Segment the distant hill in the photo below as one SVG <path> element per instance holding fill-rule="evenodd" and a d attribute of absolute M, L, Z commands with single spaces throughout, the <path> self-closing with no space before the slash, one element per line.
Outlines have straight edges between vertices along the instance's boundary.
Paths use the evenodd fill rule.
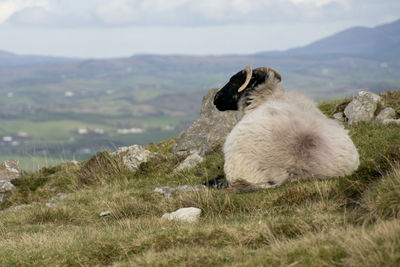
<path fill-rule="evenodd" d="M 371 28 L 365 27 L 353 27 L 317 41 L 305 46 L 291 49 L 281 52 L 264 52 L 258 53 L 258 55 L 271 56 L 310 56 L 333 55 L 337 54 L 357 56 L 371 58 L 393 61 L 400 59 L 400 19 L 390 23 Z"/>
<path fill-rule="evenodd" d="M 66 63 L 79 61 L 77 59 L 58 57 L 45 56 L 25 55 L 19 55 L 6 51 L 0 50 L 0 68 L 9 67 L 33 66 L 37 66 L 51 64 Z"/>
<path fill-rule="evenodd" d="M 60 155 L 61 151 L 68 157 L 72 158 L 72 154 L 85 155 L 88 148 L 94 153 L 101 148 L 135 144 L 145 144 L 174 136 L 198 116 L 202 97 L 210 88 L 223 86 L 232 75 L 247 65 L 272 67 L 281 73 L 284 86 L 289 90 L 303 92 L 318 101 L 339 98 L 354 94 L 362 89 L 378 92 L 400 89 L 399 33 L 397 34 L 400 21 L 393 23 L 372 28 L 353 28 L 303 47 L 281 52 L 268 52 L 246 55 L 202 56 L 174 55 L 139 55 L 123 58 L 99 59 L 79 59 L 26 55 L 19 55 L 0 50 L 0 155 L 20 155 L 21 151 L 32 153 L 39 151 L 45 155 Z M 76 131 L 81 128 L 105 130 L 105 135 L 80 135 Z M 117 129 L 129 129 L 140 128 L 146 129 L 145 133 L 128 135 L 117 135 Z M 18 143 L 5 143 L 1 144 L 3 136 L 11 136 Z M 29 137 L 24 139 L 18 136 L 18 132 L 26 132 Z"/>

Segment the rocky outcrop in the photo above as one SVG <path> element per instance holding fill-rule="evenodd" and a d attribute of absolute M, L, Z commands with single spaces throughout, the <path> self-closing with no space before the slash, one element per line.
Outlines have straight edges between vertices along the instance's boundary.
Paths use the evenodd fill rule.
<path fill-rule="evenodd" d="M 339 112 L 334 114 L 333 115 L 332 117 L 340 123 L 346 122 L 345 121 L 344 113 L 343 112 Z"/>
<path fill-rule="evenodd" d="M 152 152 L 139 145 L 131 145 L 133 146 L 119 148 L 116 152 L 111 153 L 111 155 L 117 156 L 121 156 L 124 164 L 128 169 L 132 171 L 136 171 L 139 168 L 140 164 L 147 162 L 151 159 L 161 155 Z"/>
<path fill-rule="evenodd" d="M 204 160 L 203 157 L 202 157 L 195 152 L 187 157 L 183 162 L 174 169 L 175 172 L 186 170 L 193 168 Z"/>
<path fill-rule="evenodd" d="M 349 125 L 357 123 L 366 121 L 370 121 L 374 119 L 374 114 L 377 108 L 378 104 L 381 100 L 381 97 L 373 93 L 366 91 L 360 91 L 356 97 L 345 107 L 344 113 L 348 120 Z"/>
<path fill-rule="evenodd" d="M 193 223 L 198 221 L 200 217 L 201 213 L 201 209 L 193 207 L 190 207 L 186 208 L 182 208 L 177 210 L 177 211 L 170 213 L 165 213 L 162 217 L 162 219 L 165 219 L 170 221 L 175 220 L 180 221 Z"/>
<path fill-rule="evenodd" d="M 242 117 L 242 113 L 235 111 L 229 111 L 221 112 L 217 110 L 213 103 L 214 96 L 219 89 L 217 88 L 212 88 L 203 98 L 203 100 L 200 114 L 200 118 L 178 136 L 173 147 L 173 153 L 186 152 L 191 154 L 195 152 L 202 156 L 221 149 L 225 141 L 226 137 L 232 129 Z"/>
<path fill-rule="evenodd" d="M 10 181 L 13 179 L 21 177 L 22 172 L 18 164 L 18 161 L 14 160 L 9 160 L 2 162 L 0 165 L 0 180 L 3 180 Z"/>
<path fill-rule="evenodd" d="M 391 120 L 395 118 L 396 114 L 395 110 L 392 108 L 389 107 L 384 109 L 376 116 L 375 120 L 376 122 L 380 122 L 382 123 L 387 120 Z"/>
<path fill-rule="evenodd" d="M 21 177 L 22 173 L 22 172 L 18 164 L 18 161 L 12 160 L 8 160 L 3 162 L 0 164 L 0 203 L 5 201 L 7 198 L 11 193 L 11 192 L 15 190 L 15 186 L 11 183 L 11 180 Z"/>
<path fill-rule="evenodd" d="M 15 186 L 8 181 L 4 180 L 0 180 L 0 203 L 6 200 L 7 197 L 11 192 L 15 190 Z"/>

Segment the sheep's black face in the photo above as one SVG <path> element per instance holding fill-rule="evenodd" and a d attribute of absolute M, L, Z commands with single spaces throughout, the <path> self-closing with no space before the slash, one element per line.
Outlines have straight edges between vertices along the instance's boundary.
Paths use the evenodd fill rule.
<path fill-rule="evenodd" d="M 246 79 L 246 74 L 241 71 L 232 76 L 229 81 L 223 88 L 219 90 L 215 96 L 214 100 L 214 104 L 218 110 L 222 111 L 231 110 L 238 110 L 238 102 L 241 97 L 246 94 L 249 94 L 254 88 L 260 84 L 264 83 L 267 77 L 267 73 L 262 71 L 254 70 L 250 81 L 246 88 L 242 91 L 238 93 L 238 89 L 243 85 Z"/>

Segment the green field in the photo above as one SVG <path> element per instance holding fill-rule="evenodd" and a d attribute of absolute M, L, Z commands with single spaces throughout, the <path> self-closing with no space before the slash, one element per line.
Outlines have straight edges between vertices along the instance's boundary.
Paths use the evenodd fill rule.
<path fill-rule="evenodd" d="M 210 88 L 223 86 L 232 74 L 238 71 L 246 65 L 273 67 L 282 74 L 284 87 L 292 91 L 301 91 L 319 101 L 352 95 L 362 89 L 366 89 L 376 92 L 400 88 L 399 65 L 395 59 L 386 61 L 388 67 L 382 68 L 380 60 L 373 58 L 354 57 L 346 55 L 309 57 L 284 57 L 256 55 L 203 57 L 181 56 L 149 56 L 116 59 L 69 61 L 64 64 L 55 64 L 21 67 L 0 68 L 0 154 L 3 158 L 33 156 L 57 160 L 61 156 L 67 158 L 86 158 L 101 150 L 108 149 L 112 150 L 119 146 L 156 142 L 176 135 L 199 116 L 202 97 Z M 117 129 L 143 128 L 144 133 L 124 135 L 117 134 Z M 77 130 L 84 128 L 93 132 L 88 135 L 78 135 Z M 14 145 L 9 142 L 3 142 L 3 138 L 12 136 Z M 93 134 L 94 129 L 102 129 L 104 134 Z M 27 137 L 17 137 L 20 132 L 26 133 Z"/>
<path fill-rule="evenodd" d="M 71 119 L 62 119 L 67 116 L 56 114 L 41 114 L 24 118 L 17 117 L 11 120 L 0 119 L 0 141 L 3 136 L 12 136 L 14 141 L 18 141 L 18 145 L 11 145 L 11 142 L 3 142 L 0 148 L 0 161 L 11 159 L 16 159 L 20 160 L 22 169 L 32 171 L 44 166 L 50 166 L 63 161 L 73 159 L 81 160 L 89 157 L 99 151 L 106 150 L 112 151 L 121 146 L 129 146 L 135 144 L 145 145 L 153 142 L 157 142 L 176 135 L 193 120 L 198 116 L 163 116 L 140 118 L 129 118 L 122 116 L 110 116 L 79 114 L 70 115 Z M 144 133 L 128 134 L 118 134 L 116 129 L 123 128 L 131 128 L 134 127 L 139 127 L 143 129 Z M 96 129 L 101 129 L 105 132 L 101 135 L 92 132 L 84 135 L 78 134 L 77 130 L 83 128 L 93 131 Z M 27 133 L 27 137 L 18 137 L 19 132 Z M 90 153 L 83 153 L 81 149 L 90 149 Z"/>

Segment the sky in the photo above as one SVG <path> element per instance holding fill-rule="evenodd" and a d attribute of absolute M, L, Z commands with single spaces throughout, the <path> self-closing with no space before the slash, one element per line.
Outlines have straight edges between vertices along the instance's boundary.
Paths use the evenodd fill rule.
<path fill-rule="evenodd" d="M 301 46 L 353 26 L 365 26 L 370 27 L 400 19 L 400 0 L 222 0 L 0 0 L 0 49 L 20 54 L 28 54 L 88 58 L 126 57 L 136 54 L 181 54 L 204 55 L 237 54 L 249 54 L 262 51 L 281 50 Z"/>

